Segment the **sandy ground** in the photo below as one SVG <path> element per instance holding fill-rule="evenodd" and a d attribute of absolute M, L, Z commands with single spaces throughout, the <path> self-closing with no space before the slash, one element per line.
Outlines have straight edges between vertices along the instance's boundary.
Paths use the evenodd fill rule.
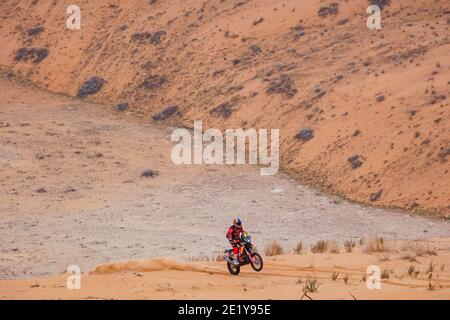
<path fill-rule="evenodd" d="M 90 273 L 83 274 L 81 278 L 81 289 L 68 290 L 66 286 L 67 275 L 23 280 L 0 280 L 0 298 L 5 299 L 234 299 L 302 299 L 305 285 L 310 278 L 318 281 L 318 289 L 303 299 L 430 299 L 450 299 L 450 240 L 437 239 L 432 243 L 441 249 L 436 251 L 437 255 L 415 257 L 414 262 L 405 260 L 405 243 L 394 246 L 385 252 L 368 254 L 362 251 L 362 247 L 357 246 L 352 253 L 324 254 L 306 253 L 302 254 L 265 257 L 265 267 L 260 273 L 256 273 L 248 266 L 244 267 L 239 276 L 228 275 L 223 262 L 208 262 L 202 261 L 185 263 L 164 259 L 140 261 L 131 261 L 100 266 Z M 369 290 L 363 277 L 369 264 L 379 266 L 382 273 L 389 273 L 389 278 L 382 279 L 380 289 Z M 407 274 L 411 265 L 419 272 L 416 276 Z M 336 279 L 332 280 L 332 273 L 337 273 Z"/>
<path fill-rule="evenodd" d="M 235 166 L 175 166 L 170 161 L 170 129 L 149 124 L 133 117 L 127 117 L 106 107 L 81 102 L 77 100 L 53 95 L 34 89 L 2 81 L 3 92 L 0 101 L 1 129 L 0 140 L 0 184 L 3 191 L 0 196 L 0 235 L 1 239 L 0 278 L 6 279 L 60 274 L 71 264 L 79 265 L 84 273 L 101 263 L 124 259 L 147 259 L 153 257 L 169 257 L 183 259 L 210 257 L 222 252 L 227 245 L 225 233 L 233 216 L 238 215 L 243 219 L 257 246 L 263 248 L 269 240 L 277 240 L 285 247 L 291 249 L 301 240 L 306 246 L 320 239 L 331 239 L 339 241 L 376 234 L 390 239 L 412 239 L 450 236 L 450 221 L 413 216 L 407 213 L 361 206 L 322 194 L 299 184 L 285 175 L 261 176 L 257 167 Z M 154 178 L 141 177 L 142 172 L 148 169 L 157 170 L 160 175 Z"/>
<path fill-rule="evenodd" d="M 119 298 L 300 298 L 307 277 L 316 277 L 321 285 L 312 298 L 358 299 L 369 298 L 449 299 L 449 258 L 450 220 L 414 215 L 404 211 L 363 206 L 320 192 L 324 190 L 358 202 L 444 217 L 450 216 L 449 76 L 450 72 L 449 7 L 448 0 L 393 2 L 382 11 L 383 27 L 379 32 L 366 29 L 366 0 L 339 2 L 338 10 L 321 16 L 320 11 L 332 1 L 315 0 L 295 1 L 247 0 L 161 1 L 143 6 L 142 1 L 82 2 L 82 31 L 71 31 L 65 28 L 66 1 L 1 1 L 0 6 L 0 73 L 10 79 L 19 77 L 49 91 L 74 96 L 85 81 L 95 75 L 105 81 L 99 92 L 83 100 L 60 96 L 0 79 L 0 298 L 100 299 Z M 271 177 L 260 176 L 258 168 L 247 166 L 175 166 L 170 161 L 172 125 L 192 126 L 194 120 L 202 120 L 208 128 L 280 128 L 282 173 Z M 259 275 L 246 268 L 238 278 L 227 274 L 224 262 L 202 261 L 218 255 L 226 248 L 225 231 L 235 215 L 240 215 L 262 253 L 269 240 L 277 240 L 289 252 L 302 240 L 305 254 L 266 257 L 266 268 Z M 309 246 L 319 240 L 353 240 L 375 235 L 391 240 L 389 251 L 367 253 L 360 244 L 350 253 L 309 254 Z M 389 274 L 380 291 L 368 291 L 361 278 L 369 264 L 378 265 Z M 79 264 L 83 273 L 82 290 L 72 291 L 65 289 L 66 267 Z M 177 106 L 178 112 L 158 125 L 150 118 L 168 106 Z M 313 137 L 307 141 L 295 138 L 300 129 L 313 129 Z M 26 51 L 45 53 L 39 62 L 17 54 Z M 421 246 L 433 246 L 432 251 L 419 250 L 414 239 L 422 239 Z M 113 105 L 127 102 L 130 108 L 120 113 Z M 420 271 L 416 278 L 406 273 L 411 264 Z M 144 170 L 157 170 L 157 177 L 142 177 Z M 339 272 L 338 281 L 330 280 L 332 271 Z M 357 155 L 357 164 L 348 159 Z"/>
<path fill-rule="evenodd" d="M 151 116 L 170 106 L 178 106 L 179 113 L 167 119 L 165 123 L 192 127 L 194 120 L 203 120 L 206 126 L 216 128 L 280 128 L 282 165 L 291 175 L 308 184 L 359 202 L 429 213 L 450 217 L 450 142 L 448 133 L 450 129 L 450 73 L 449 0 L 413 0 L 391 1 L 382 11 L 382 30 L 369 30 L 366 26 L 368 1 L 294 0 L 193 0 L 141 1 L 83 1 L 80 5 L 82 19 L 80 31 L 66 29 L 66 8 L 73 2 L 48 0 L 30 1 L 5 0 L 0 3 L 0 65 L 48 90 L 74 96 L 86 80 L 95 76 L 106 80 L 101 90 L 86 99 L 107 104 L 129 103 L 130 112 Z M 19 48 L 40 48 L 48 50 L 48 56 L 38 63 L 25 59 L 16 59 Z M 306 128 L 314 130 L 314 137 L 308 141 L 296 139 L 297 132 Z M 338 3 L 337 10 L 321 15 L 334 2 Z M 359 166 L 353 167 L 348 158 L 358 156 Z M 219 106 L 226 106 L 227 114 L 213 111 Z M 161 79 L 149 87 L 149 79 Z M 108 158 L 96 159 L 108 165 Z M 108 127 L 112 135 L 116 129 Z"/>

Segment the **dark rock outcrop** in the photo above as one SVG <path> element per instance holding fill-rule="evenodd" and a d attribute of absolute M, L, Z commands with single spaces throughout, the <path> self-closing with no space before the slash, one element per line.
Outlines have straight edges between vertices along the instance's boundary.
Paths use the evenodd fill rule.
<path fill-rule="evenodd" d="M 48 56 L 49 52 L 47 48 L 21 48 L 16 51 L 15 58 L 14 58 L 16 62 L 22 61 L 25 62 L 31 62 L 37 64 L 43 61 Z"/>
<path fill-rule="evenodd" d="M 170 106 L 166 108 L 161 112 L 152 116 L 153 120 L 158 121 L 162 121 L 170 117 L 176 113 L 178 112 L 178 107 L 174 106 Z"/>
<path fill-rule="evenodd" d="M 303 141 L 307 141 L 311 140 L 314 136 L 314 130 L 310 128 L 304 128 L 303 130 L 302 128 L 296 136 L 296 138 Z"/>
<path fill-rule="evenodd" d="M 89 95 L 95 94 L 100 91 L 102 87 L 106 81 L 104 79 L 97 77 L 93 77 L 89 79 L 78 89 L 77 96 L 77 97 L 82 98 L 84 98 Z"/>

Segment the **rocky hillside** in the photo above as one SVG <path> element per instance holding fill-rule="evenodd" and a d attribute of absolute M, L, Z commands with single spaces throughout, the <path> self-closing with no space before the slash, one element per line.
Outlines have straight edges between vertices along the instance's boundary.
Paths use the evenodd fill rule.
<path fill-rule="evenodd" d="M 308 183 L 358 202 L 401 208 L 450 217 L 450 197 L 450 3 L 446 0 L 367 1 L 289 0 L 183 0 L 76 1 L 81 9 L 81 30 L 66 29 L 66 8 L 74 1 L 32 0 L 17 1 L 5 0 L 0 3 L 0 63 L 5 74 L 17 74 L 48 90 L 108 104 L 127 115 L 138 114 L 160 123 L 193 126 L 193 120 L 203 120 L 206 126 L 222 128 L 279 128 L 283 170 Z M 382 6 L 382 30 L 369 30 L 366 26 L 366 10 L 371 1 Z"/>

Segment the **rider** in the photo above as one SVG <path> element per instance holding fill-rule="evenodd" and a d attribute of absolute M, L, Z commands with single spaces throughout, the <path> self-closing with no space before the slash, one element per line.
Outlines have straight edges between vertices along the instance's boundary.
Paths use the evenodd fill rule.
<path fill-rule="evenodd" d="M 233 221 L 233 225 L 229 227 L 228 231 L 226 235 L 231 244 L 233 248 L 233 257 L 234 255 L 233 263 L 238 266 L 240 258 L 239 252 L 239 248 L 241 240 L 241 235 L 245 232 L 242 225 L 242 221 L 238 218 L 234 218 Z"/>

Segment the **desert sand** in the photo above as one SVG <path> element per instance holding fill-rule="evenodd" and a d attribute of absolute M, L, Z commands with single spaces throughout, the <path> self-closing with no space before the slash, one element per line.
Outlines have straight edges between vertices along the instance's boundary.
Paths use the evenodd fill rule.
<path fill-rule="evenodd" d="M 321 285 L 318 292 L 309 294 L 311 298 L 361 299 L 398 299 L 449 298 L 449 257 L 450 222 L 439 218 L 415 216 L 403 211 L 366 207 L 346 201 L 299 184 L 287 175 L 261 176 L 256 166 L 176 166 L 170 161 L 170 128 L 149 123 L 132 115 L 125 115 L 108 107 L 54 94 L 12 81 L 0 80 L 4 92 L 0 98 L 1 134 L 0 185 L 4 191 L 0 196 L 1 225 L 0 299 L 58 299 L 237 298 L 277 298 L 299 299 L 307 277 L 316 277 Z M 240 214 L 262 253 L 269 242 L 276 240 L 286 251 L 285 255 L 267 257 L 264 271 L 258 274 L 245 267 L 239 277 L 229 276 L 224 262 L 209 261 L 219 256 L 227 246 L 225 231 L 236 212 Z M 369 291 L 361 278 L 371 263 L 389 270 L 391 278 L 383 281 L 382 291 Z M 392 242 L 388 249 L 378 252 L 367 252 L 359 241 L 375 234 Z M 80 266 L 82 273 L 82 290 L 68 290 L 65 285 L 67 279 L 66 268 L 73 264 Z M 336 240 L 340 253 L 311 254 L 308 249 L 319 240 Z M 342 243 L 352 239 L 357 245 L 353 252 L 346 254 Z M 421 271 L 418 277 L 406 276 L 410 264 Z M 303 242 L 304 254 L 291 254 L 298 242 Z M 159 174 L 153 178 L 141 176 L 145 170 L 153 170 Z M 431 263 L 434 267 L 433 278 L 429 279 L 426 271 Z M 340 272 L 339 280 L 331 281 L 331 272 Z M 347 285 L 342 281 L 347 274 L 349 278 Z M 434 290 L 429 290 L 430 280 Z"/>
<path fill-rule="evenodd" d="M 207 257 L 220 253 L 228 246 L 225 235 L 233 217 L 238 214 L 254 237 L 256 246 L 264 247 L 270 240 L 278 240 L 284 247 L 292 248 L 301 240 L 307 245 L 322 239 L 330 239 L 339 241 L 377 235 L 392 239 L 417 239 L 450 236 L 450 221 L 411 215 L 407 212 L 368 207 L 346 201 L 299 184 L 293 179 L 282 173 L 272 176 L 261 176 L 256 166 L 226 165 L 194 166 L 173 164 L 170 157 L 173 144 L 170 139 L 171 128 L 159 125 L 116 111 L 110 107 L 83 102 L 69 97 L 59 96 L 15 82 L 3 80 L 0 113 L 2 118 L 0 139 L 1 145 L 0 182 L 3 192 L 0 196 L 2 260 L 0 278 L 9 278 L 43 276 L 63 272 L 69 264 L 77 264 L 86 272 L 101 263 L 122 259 L 144 259 L 154 257 L 168 257 L 185 259 Z M 159 173 L 156 177 L 141 176 L 147 169 Z"/>
<path fill-rule="evenodd" d="M 65 13 L 69 2 L 43 0 L 38 2 L 28 1 L 2 1 L 0 8 L 0 65 L 47 90 L 76 96 L 85 81 L 95 77 L 103 84 L 98 92 L 85 98 L 106 104 L 129 103 L 129 111 L 150 118 L 168 107 L 176 106 L 179 112 L 160 122 L 192 127 L 194 120 L 203 120 L 206 127 L 221 128 L 280 128 L 282 169 L 297 179 L 348 199 L 372 205 L 403 208 L 412 211 L 449 217 L 450 211 L 449 133 L 450 129 L 449 112 L 450 75 L 449 2 L 421 0 L 392 1 L 382 9 L 382 30 L 368 30 L 366 25 L 368 0 L 341 1 L 333 8 L 331 0 L 286 0 L 274 2 L 270 0 L 148 1 L 87 1 L 81 5 L 81 30 L 67 30 Z M 313 129 L 313 137 L 306 141 L 295 137 L 303 129 Z M 29 59 L 20 48 L 32 53 Z"/>
<path fill-rule="evenodd" d="M 225 263 L 212 261 L 182 262 L 164 259 L 119 262 L 99 266 L 89 273 L 82 274 L 80 290 L 70 290 L 66 288 L 67 275 L 21 280 L 0 280 L 0 299 L 7 299 L 239 299 L 313 299 L 345 299 L 349 300 L 370 299 L 450 299 L 450 273 L 449 269 L 450 257 L 450 240 L 436 239 L 431 244 L 441 249 L 436 251 L 437 255 L 416 257 L 413 263 L 404 258 L 408 249 L 398 244 L 387 251 L 368 254 L 358 247 L 352 253 L 291 254 L 269 257 L 265 257 L 266 265 L 260 273 L 254 272 L 249 266 L 243 267 L 240 276 L 233 276 L 227 273 Z M 388 274 L 389 279 L 382 279 L 380 289 L 369 290 L 363 277 L 369 264 L 379 265 L 383 274 Z M 309 292 L 304 296 L 304 288 L 309 278 L 317 281 L 317 292 Z M 407 274 L 411 265 L 418 271 L 418 275 Z M 336 272 L 336 279 L 332 279 L 332 274 Z M 434 267 L 430 273 L 430 265 Z"/>
<path fill-rule="evenodd" d="M 449 36 L 450 8 L 447 0 L 391 2 L 382 9 L 382 30 L 366 29 L 366 0 L 343 2 L 316 0 L 247 0 L 87 1 L 80 5 L 82 14 L 81 30 L 66 29 L 66 1 L 1 1 L 0 7 L 0 299 L 408 299 L 450 299 L 450 104 L 450 40 Z M 174 165 L 171 160 L 171 132 L 179 126 L 191 128 L 195 120 L 202 120 L 205 128 L 280 128 L 281 170 L 276 176 L 260 176 L 258 166 Z M 261 274 L 246 266 L 238 277 L 228 274 L 224 261 L 215 261 L 228 245 L 224 234 L 236 214 L 242 218 L 266 264 Z M 381 290 L 368 290 L 363 278 L 369 265 L 378 265 L 384 273 Z M 70 265 L 81 266 L 82 290 L 67 290 L 65 269 Z M 286 251 L 272 256 L 264 248 L 274 240 Z M 311 253 L 311 247 L 321 240 L 329 242 L 323 253 Z M 302 295 L 311 281 L 318 281 L 317 291 Z M 355 247 L 347 253 L 343 242 L 354 241 Z M 373 239 L 378 239 L 377 249 L 372 249 Z M 300 242 L 304 250 L 293 252 Z"/>

